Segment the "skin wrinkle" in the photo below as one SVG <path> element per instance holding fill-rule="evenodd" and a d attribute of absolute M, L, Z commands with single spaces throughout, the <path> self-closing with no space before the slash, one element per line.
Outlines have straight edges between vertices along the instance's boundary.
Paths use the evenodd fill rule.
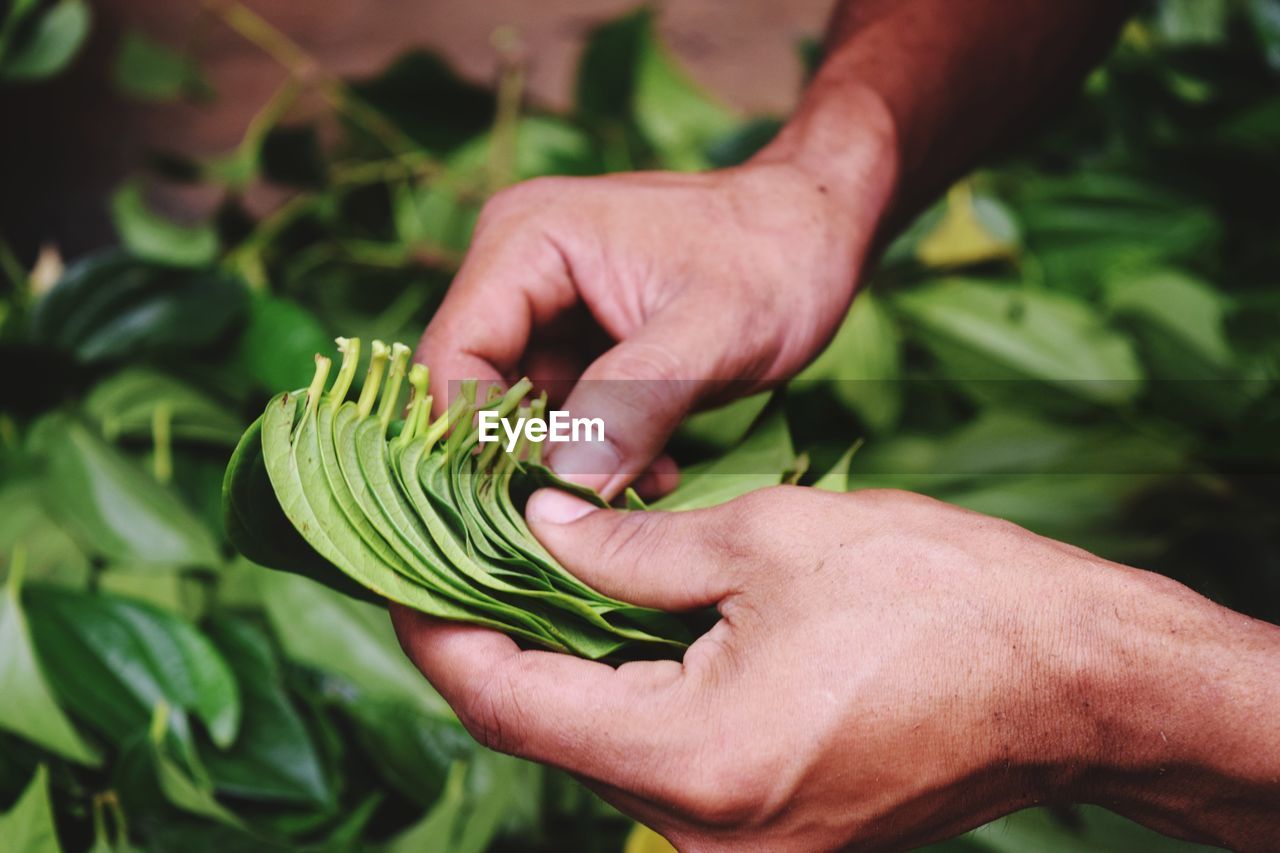
<path fill-rule="evenodd" d="M 528 755 L 555 758 L 586 777 L 626 781 L 602 794 L 690 850 L 901 849 L 952 835 L 1026 804 L 1088 799 L 1155 826 L 1242 849 L 1265 849 L 1280 811 L 1280 755 L 1273 738 L 1280 693 L 1274 678 L 1280 631 L 1230 614 L 1179 586 L 971 512 L 894 491 L 838 496 L 778 487 L 713 510 L 657 518 L 650 536 L 615 539 L 616 565 L 634 557 L 636 594 L 663 597 L 712 563 L 721 621 L 676 664 L 604 672 L 595 665 L 522 656 L 508 640 L 421 621 L 396 623 L 418 665 L 456 698 L 457 684 L 480 684 L 498 643 L 521 669 Z M 625 378 L 656 358 L 665 375 L 698 381 L 648 398 L 617 444 L 654 458 L 682 416 L 726 390 L 713 381 L 743 370 L 732 390 L 771 387 L 818 353 L 834 331 L 861 274 L 899 224 L 979 158 L 1074 87 L 1128 10 L 1112 0 L 859 0 L 839 4 L 824 62 L 797 113 L 772 143 L 742 167 L 697 175 L 637 174 L 538 182 L 531 192 L 506 191 L 464 266 L 466 286 L 451 289 L 423 340 L 447 364 L 520 364 L 513 342 L 536 340 L 545 308 L 572 299 L 633 356 L 582 347 L 575 362 L 593 379 Z M 608 587 L 599 555 L 618 516 L 598 510 L 556 532 L 529 521 L 551 552 L 587 583 Z M 532 276 L 527 233 L 558 255 L 553 273 Z M 638 457 L 606 482 L 610 496 L 650 460 Z M 578 385 L 575 416 L 610 402 Z M 566 683 L 611 701 L 564 703 Z"/>

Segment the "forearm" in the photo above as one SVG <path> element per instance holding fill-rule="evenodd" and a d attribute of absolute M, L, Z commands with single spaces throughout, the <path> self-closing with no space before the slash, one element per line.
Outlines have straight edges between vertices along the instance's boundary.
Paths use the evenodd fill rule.
<path fill-rule="evenodd" d="M 1097 612 L 1094 635 L 1103 651 L 1088 714 L 1094 734 L 1094 769 L 1080 777 L 1076 797 L 1104 805 L 1167 833 L 1247 851 L 1266 849 L 1280 837 L 1280 628 L 1225 610 L 1166 578 L 1126 570 Z"/>
<path fill-rule="evenodd" d="M 1077 84 L 1090 67 L 1099 60 L 1131 6 L 1116 0 L 845 0 L 837 7 L 827 40 L 827 56 L 792 120 L 762 156 L 796 158 L 836 187 L 850 157 L 857 159 L 868 137 L 886 153 L 879 167 L 892 173 L 893 192 L 887 204 L 891 218 L 899 221 Z"/>

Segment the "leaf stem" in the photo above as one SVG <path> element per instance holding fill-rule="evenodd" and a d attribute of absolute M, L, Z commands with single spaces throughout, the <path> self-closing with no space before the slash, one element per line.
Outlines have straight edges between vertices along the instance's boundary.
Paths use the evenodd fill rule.
<path fill-rule="evenodd" d="M 345 399 L 353 381 L 359 362 L 361 343 L 359 338 L 353 338 L 337 337 L 335 342 L 342 357 L 340 368 L 334 383 L 329 392 L 328 399 L 336 405 L 341 403 Z"/>
<path fill-rule="evenodd" d="M 163 401 L 156 404 L 152 412 L 153 474 L 158 483 L 167 484 L 172 480 L 173 472 L 172 441 L 171 437 L 172 407 L 168 402 Z"/>
<path fill-rule="evenodd" d="M 336 110 L 344 114 L 379 140 L 390 151 L 396 154 L 420 150 L 418 145 L 385 116 L 360 98 L 340 79 L 325 70 L 318 61 L 285 34 L 238 0 L 202 0 L 202 5 L 242 37 L 256 45 L 298 79 L 313 82 L 324 99 Z"/>
<path fill-rule="evenodd" d="M 382 396 L 379 405 L 378 415 L 381 427 L 384 433 L 389 428 L 390 422 L 396 412 L 399 402 L 400 388 L 405 375 L 408 362 L 411 352 L 410 348 L 401 343 L 397 342 L 392 345 L 392 350 L 390 370 L 384 385 Z"/>
<path fill-rule="evenodd" d="M 431 398 L 427 391 L 429 380 L 429 371 L 425 365 L 415 363 L 410 369 L 408 378 L 411 388 L 408 413 L 401 436 L 406 442 L 417 435 L 426 422 L 426 417 L 423 413 L 424 407 L 429 412 Z"/>
<path fill-rule="evenodd" d="M 358 417 L 362 419 L 368 417 L 372 411 L 388 361 L 390 351 L 384 342 L 380 340 L 374 340 L 372 345 L 370 362 L 358 402 Z"/>
<path fill-rule="evenodd" d="M 324 388 L 332 362 L 326 357 L 318 354 L 315 356 L 316 370 L 312 382 L 307 392 L 306 407 L 309 413 L 314 415 Z"/>

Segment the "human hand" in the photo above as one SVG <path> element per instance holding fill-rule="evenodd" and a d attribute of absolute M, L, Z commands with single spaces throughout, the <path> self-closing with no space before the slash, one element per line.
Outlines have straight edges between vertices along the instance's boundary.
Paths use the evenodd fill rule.
<path fill-rule="evenodd" d="M 604 442 L 549 446 L 548 460 L 559 472 L 612 497 L 653 462 L 682 418 L 698 404 L 788 378 L 823 348 L 846 310 L 894 176 L 888 142 L 869 122 L 863 135 L 842 138 L 839 157 L 818 158 L 789 136 L 743 167 L 702 174 L 642 173 L 586 178 L 546 178 L 519 184 L 498 194 L 484 208 L 466 261 L 420 343 L 417 359 L 431 365 L 434 399 L 447 402 L 450 379 L 513 380 L 519 376 L 577 382 L 562 405 L 575 417 L 601 418 L 608 426 Z M 673 485 L 674 466 L 667 460 L 654 466 L 659 492 Z"/>
<path fill-rule="evenodd" d="M 819 850 L 855 843 L 861 848 L 901 848 L 949 836 L 1027 804 L 1085 799 L 1125 809 L 1163 830 L 1180 831 L 1185 825 L 1161 823 L 1139 779 L 1181 780 L 1188 766 L 1241 760 L 1240 751 L 1186 697 L 1234 689 L 1221 661 L 1241 661 L 1242 619 L 1166 579 L 1108 562 L 1001 521 L 908 493 L 871 491 L 843 495 L 777 486 L 708 510 L 676 513 L 600 511 L 562 493 L 540 491 L 528 507 L 532 530 L 566 567 L 596 588 L 627 601 L 676 611 L 715 604 L 723 619 L 678 661 L 629 663 L 617 668 L 542 651 L 522 651 L 507 637 L 486 630 L 424 620 L 401 608 L 394 616 L 403 646 L 478 739 L 491 747 L 571 770 L 612 803 L 688 849 Z M 1243 713 L 1262 699 L 1216 696 Z M 1236 832 L 1248 824 L 1237 816 L 1229 822 Z"/>

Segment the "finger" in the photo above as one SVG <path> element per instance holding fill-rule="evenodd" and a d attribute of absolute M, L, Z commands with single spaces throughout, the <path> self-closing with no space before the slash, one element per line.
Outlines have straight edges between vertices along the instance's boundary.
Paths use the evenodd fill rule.
<path fill-rule="evenodd" d="M 643 500 L 650 501 L 660 498 L 673 491 L 679 485 L 680 473 L 677 464 L 669 455 L 664 454 L 658 456 L 632 485 L 636 492 Z"/>
<path fill-rule="evenodd" d="M 563 491 L 545 488 L 531 496 L 526 508 L 527 520 L 533 533 L 570 573 L 605 594 L 636 604 L 668 610 L 685 610 L 716 604 L 737 591 L 736 574 L 740 573 L 724 543 L 725 520 L 722 508 L 681 512 L 601 510 Z"/>
<path fill-rule="evenodd" d="M 454 710 L 470 733 L 490 748 L 562 768 L 625 789 L 649 789 L 656 760 L 693 744 L 664 743 L 658 732 L 674 732 L 673 720 L 683 713 L 671 703 L 682 672 L 677 661 L 631 663 L 616 670 L 604 664 L 550 652 L 520 650 L 510 638 L 488 629 L 435 620 L 407 608 L 392 606 L 392 619 L 405 652 Z"/>
<path fill-rule="evenodd" d="M 548 452 L 548 462 L 563 477 L 594 488 L 609 500 L 643 472 L 662 450 L 671 434 L 707 391 L 717 385 L 719 366 L 711 353 L 721 348 L 709 344 L 705 314 L 694 307 L 672 303 L 635 334 L 604 353 L 586 369 L 563 406 L 573 418 L 599 419 L 603 425 L 603 439 L 555 445 Z"/>
<path fill-rule="evenodd" d="M 479 231 L 464 263 L 419 343 L 415 359 L 431 367 L 431 387 L 437 411 L 448 405 L 461 380 L 476 379 L 482 384 L 512 380 L 535 327 L 552 319 L 575 302 L 574 290 L 557 249 L 537 231 L 496 225 Z"/>

